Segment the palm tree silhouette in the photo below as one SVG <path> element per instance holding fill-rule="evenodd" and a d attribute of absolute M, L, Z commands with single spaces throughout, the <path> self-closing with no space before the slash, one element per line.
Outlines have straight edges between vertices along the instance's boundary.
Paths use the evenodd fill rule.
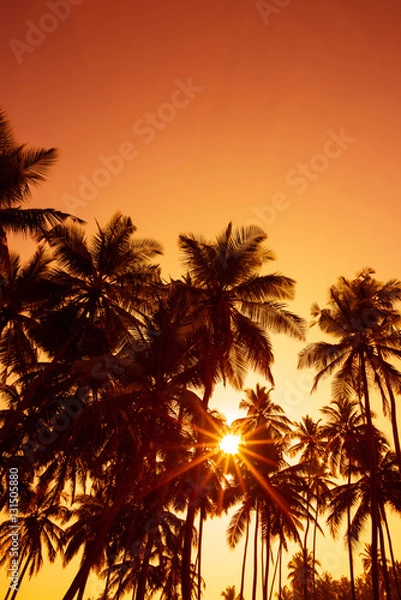
<path fill-rule="evenodd" d="M 262 266 L 274 257 L 264 245 L 267 236 L 260 228 L 252 226 L 233 231 L 231 222 L 224 232 L 212 242 L 190 235 L 181 235 L 179 239 L 180 248 L 184 256 L 184 263 L 188 269 L 188 275 L 182 286 L 190 303 L 196 307 L 198 328 L 203 333 L 200 349 L 200 377 L 203 389 L 202 401 L 206 409 L 218 380 L 228 381 L 236 388 L 241 388 L 246 371 L 250 368 L 259 372 L 272 382 L 271 367 L 273 356 L 270 340 L 266 331 L 283 332 L 302 340 L 303 332 L 303 320 L 286 310 L 282 301 L 293 298 L 294 280 L 279 274 L 259 275 Z M 189 567 L 191 559 L 192 533 L 196 510 L 196 497 L 191 497 L 187 512 L 187 527 L 184 542 L 182 566 L 182 600 L 191 600 L 191 583 L 189 575 Z M 202 439 L 198 439 L 199 447 L 196 459 L 202 455 Z"/>
<path fill-rule="evenodd" d="M 3 281 L 2 294 L 2 304 L 0 310 L 0 360 L 4 368 L 2 376 L 3 383 L 7 382 L 9 376 L 16 376 L 22 374 L 37 361 L 37 348 L 34 342 L 34 332 L 41 323 L 35 316 L 40 314 L 50 295 L 57 290 L 57 284 L 52 281 L 51 265 L 54 259 L 43 245 L 39 245 L 34 254 L 25 265 L 22 265 L 19 255 L 15 253 L 10 254 L 10 271 Z"/>
<path fill-rule="evenodd" d="M 321 342 L 310 344 L 299 355 L 299 367 L 319 369 L 313 388 L 315 390 L 320 380 L 324 377 L 334 373 L 333 384 L 333 393 L 334 399 L 356 393 L 362 407 L 367 426 L 367 440 L 369 451 L 370 486 L 371 500 L 371 539 L 373 555 L 377 558 L 379 517 L 377 499 L 378 476 L 377 469 L 377 461 L 371 405 L 369 381 L 373 381 L 381 392 L 386 381 L 398 386 L 400 374 L 386 361 L 378 355 L 377 346 L 383 347 L 382 356 L 398 356 L 398 351 L 394 346 L 394 341 L 386 346 L 379 346 L 383 333 L 388 336 L 388 321 L 381 315 L 386 308 L 386 295 L 391 315 L 393 302 L 400 297 L 398 285 L 389 285 L 388 295 L 386 285 L 380 291 L 371 276 L 372 270 L 363 270 L 352 282 L 343 277 L 329 289 L 329 307 L 321 310 L 316 304 L 312 308 L 312 314 L 321 330 L 337 339 L 336 343 Z M 379 600 L 378 563 L 375 559 L 372 570 L 373 600 Z"/>
<path fill-rule="evenodd" d="M 261 557 L 263 598 L 267 600 L 269 587 L 271 547 L 275 538 L 279 540 L 278 555 L 287 547 L 286 539 L 299 540 L 298 530 L 301 526 L 300 518 L 306 514 L 305 502 L 302 497 L 304 483 L 296 467 L 289 467 L 285 460 L 284 454 L 288 444 L 290 424 L 281 407 L 274 403 L 266 389 L 258 385 L 255 391 L 250 389 L 246 390 L 246 397 L 239 405 L 247 409 L 247 416 L 233 421 L 232 430 L 241 433 L 245 443 L 240 454 L 238 476 L 238 488 L 243 490 L 242 504 L 231 520 L 228 531 L 228 542 L 233 548 L 246 531 L 241 588 L 243 594 L 244 568 L 248 543 L 249 527 L 251 512 L 255 514 L 253 587 L 252 596 L 255 600 L 257 593 L 258 567 L 258 536 L 262 537 L 262 548 Z M 277 556 L 276 567 L 280 560 Z M 271 591 L 274 583 L 273 576 Z"/>
<path fill-rule="evenodd" d="M 304 552 L 302 551 L 293 555 L 292 559 L 288 562 L 289 578 L 292 584 L 293 592 L 293 600 L 299 600 L 305 597 L 304 594 L 305 580 L 308 592 L 308 597 L 312 596 L 312 590 L 314 575 L 316 572 L 316 565 L 320 565 L 318 561 L 314 561 L 312 553 L 307 554 L 306 566 L 305 561 Z"/>
<path fill-rule="evenodd" d="M 367 427 L 363 424 L 355 435 L 357 442 L 355 446 L 353 468 L 358 477 L 355 481 L 340 485 L 330 491 L 328 495 L 329 501 L 329 515 L 327 521 L 334 534 L 338 529 L 345 513 L 349 519 L 350 508 L 354 508 L 354 513 L 348 527 L 347 534 L 351 541 L 358 541 L 365 524 L 367 515 L 371 513 L 371 496 L 370 492 L 372 475 L 369 469 L 370 456 L 367 452 Z M 380 547 L 376 556 L 371 553 L 371 561 L 367 574 L 371 576 L 374 563 L 378 565 L 379 579 L 380 584 L 380 569 L 382 569 L 381 575 L 387 587 L 389 586 L 384 542 L 383 525 L 387 522 L 386 505 L 399 512 L 401 511 L 401 485 L 395 459 L 395 455 L 388 450 L 388 445 L 385 439 L 379 431 L 375 429 L 375 442 L 378 468 L 377 477 L 377 497 L 379 520 L 378 525 L 380 541 Z M 389 536 L 388 541 L 390 547 L 393 547 Z M 380 568 L 381 559 L 383 564 Z"/>
<path fill-rule="evenodd" d="M 345 399 L 332 400 L 331 406 L 325 406 L 320 410 L 325 415 L 326 420 L 322 427 L 322 433 L 327 439 L 327 447 L 328 459 L 332 474 L 335 475 L 339 474 L 347 479 L 347 487 L 351 486 L 353 473 L 358 472 L 358 466 L 354 464 L 356 460 L 358 440 L 358 433 L 363 423 L 363 418 L 358 409 L 358 402 L 354 400 Z M 353 560 L 353 547 L 351 535 L 351 508 L 348 504 L 347 511 L 347 541 L 350 576 L 350 580 L 352 600 L 356 600 L 355 580 Z"/>
<path fill-rule="evenodd" d="M 19 507 L 21 513 L 18 518 L 18 528 L 19 545 L 18 549 L 20 556 L 21 570 L 19 576 L 18 587 L 11 593 L 11 587 L 5 596 L 5 600 L 10 596 L 10 600 L 14 600 L 27 573 L 30 578 L 40 570 L 43 564 L 45 548 L 48 561 L 54 562 L 59 552 L 63 551 L 64 531 L 56 521 L 62 519 L 66 512 L 66 507 L 59 503 L 60 496 L 56 497 L 53 490 L 41 490 L 39 485 L 35 492 L 31 493 L 28 502 Z M 10 533 L 9 522 L 7 521 L 0 525 L 0 544 L 9 547 L 9 537 Z M 6 551 L 0 560 L 0 564 L 4 563 L 10 554 Z"/>
<path fill-rule="evenodd" d="M 323 465 L 326 452 L 326 443 L 320 423 L 320 420 L 315 421 L 308 415 L 303 417 L 301 422 L 296 423 L 296 427 L 291 436 L 299 440 L 288 449 L 289 456 L 295 456 L 299 454 L 299 463 L 305 466 L 306 470 L 306 501 L 308 508 L 303 543 L 303 552 L 305 564 L 305 573 L 307 570 L 307 561 L 309 560 L 308 545 L 308 537 L 310 528 L 312 512 L 314 513 L 313 550 L 311 559 L 315 560 L 315 553 L 316 537 L 318 521 L 318 514 L 322 504 L 322 499 L 327 489 L 327 483 Z M 304 600 L 306 600 L 309 592 L 307 586 L 307 579 L 305 576 L 304 581 Z M 314 570 L 312 573 L 312 592 L 315 594 Z M 312 502 L 315 499 L 315 506 L 314 508 Z"/>
<path fill-rule="evenodd" d="M 26 149 L 24 144 L 17 143 L 11 126 L 4 112 L 0 110 L 0 275 L 3 277 L 10 272 L 10 262 L 9 258 L 6 232 L 11 231 L 17 233 L 29 233 L 35 235 L 42 235 L 56 224 L 70 217 L 79 222 L 83 220 L 52 208 L 40 209 L 22 208 L 24 204 L 30 196 L 32 187 L 46 180 L 47 172 L 57 159 L 57 152 L 55 148 L 47 149 Z"/>

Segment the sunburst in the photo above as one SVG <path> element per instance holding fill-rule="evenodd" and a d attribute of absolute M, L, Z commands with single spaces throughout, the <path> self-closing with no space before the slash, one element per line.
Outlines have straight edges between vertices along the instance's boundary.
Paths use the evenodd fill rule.
<path fill-rule="evenodd" d="M 231 434 L 227 434 L 220 440 L 220 449 L 223 453 L 234 455 L 239 452 L 239 446 L 241 442 L 241 438 L 239 435 Z"/>

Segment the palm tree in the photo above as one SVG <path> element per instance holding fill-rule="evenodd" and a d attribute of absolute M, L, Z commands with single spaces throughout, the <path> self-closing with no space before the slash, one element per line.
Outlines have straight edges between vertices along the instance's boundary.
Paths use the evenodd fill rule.
<path fill-rule="evenodd" d="M 320 423 L 320 420 L 315 421 L 308 415 L 303 417 L 301 422 L 297 424 L 292 436 L 298 440 L 288 451 L 290 457 L 300 454 L 299 463 L 306 467 L 306 502 L 309 510 L 307 516 L 303 544 L 303 552 L 305 564 L 305 573 L 307 570 L 307 561 L 309 560 L 308 547 L 308 537 L 311 519 L 310 516 L 313 511 L 315 514 L 314 519 L 313 546 L 312 559 L 315 560 L 315 551 L 318 515 L 321 505 L 321 500 L 327 490 L 327 483 L 324 471 L 323 463 L 326 452 L 326 443 Z M 305 577 L 304 582 L 304 600 L 307 600 L 308 589 L 307 588 L 307 580 Z M 312 586 L 313 594 L 315 594 L 314 570 L 312 576 Z M 313 509 L 312 500 L 315 499 L 315 506 Z"/>
<path fill-rule="evenodd" d="M 14 253 L 10 255 L 10 271 L 5 277 L 2 292 L 2 304 L 0 310 L 0 359 L 4 369 L 2 376 L 3 384 L 7 381 L 9 374 L 22 374 L 37 361 L 37 351 L 33 339 L 33 332 L 39 326 L 39 322 L 34 316 L 48 300 L 49 296 L 57 290 L 57 284 L 51 281 L 51 272 L 50 268 L 53 258 L 43 246 L 39 246 L 33 256 L 26 265 L 22 266 L 19 256 Z"/>
<path fill-rule="evenodd" d="M 245 542 L 242 562 L 240 587 L 239 600 L 243 600 L 244 598 L 245 575 L 247 555 L 249 540 L 249 534 L 252 505 L 252 499 L 249 493 L 245 498 L 242 504 L 233 515 L 228 526 L 226 535 L 228 544 L 230 548 L 235 548 L 245 532 Z"/>
<path fill-rule="evenodd" d="M 347 486 L 351 486 L 353 473 L 357 471 L 358 466 L 354 464 L 356 460 L 358 441 L 358 433 L 363 423 L 363 417 L 357 409 L 358 405 L 357 400 L 340 399 L 332 401 L 331 406 L 324 406 L 320 411 L 325 415 L 326 420 L 322 427 L 322 433 L 327 439 L 327 445 L 328 459 L 332 474 L 335 475 L 339 474 L 347 479 Z M 350 580 L 352 600 L 356 600 L 355 579 L 354 573 L 351 531 L 351 506 L 347 507 L 347 530 L 349 533 L 347 540 L 350 575 Z"/>
<path fill-rule="evenodd" d="M 196 319 L 194 324 L 198 331 L 200 360 L 199 367 L 200 382 L 203 389 L 203 403 L 206 409 L 218 380 L 228 381 L 237 388 L 241 388 L 245 374 L 249 368 L 256 370 L 272 382 L 271 366 L 273 359 L 271 344 L 266 330 L 287 333 L 301 340 L 303 333 L 303 323 L 301 319 L 286 310 L 281 300 L 293 298 L 294 280 L 279 274 L 259 275 L 262 266 L 273 258 L 272 253 L 263 245 L 267 236 L 260 228 L 252 226 L 233 231 L 231 223 L 214 243 L 191 235 L 180 235 L 179 245 L 184 257 L 184 263 L 188 269 L 188 275 L 182 284 L 182 289 L 190 304 L 196 307 Z M 194 496 L 190 501 L 187 512 L 187 528 L 184 540 L 182 568 L 182 600 L 191 600 L 191 583 L 189 573 L 191 558 L 192 533 L 196 509 Z M 202 455 L 202 441 L 200 437 L 196 460 Z"/>
<path fill-rule="evenodd" d="M 371 539 L 373 555 L 377 558 L 379 520 L 377 498 L 377 462 L 369 383 L 373 381 L 381 393 L 386 382 L 390 383 L 399 389 L 400 375 L 383 357 L 392 356 L 399 356 L 398 344 L 389 336 L 389 326 L 394 314 L 393 303 L 400 298 L 401 288 L 392 282 L 381 287 L 377 283 L 371 276 L 372 270 L 364 270 L 352 282 L 342 277 L 330 288 L 328 308 L 320 309 L 316 304 L 312 308 L 312 313 L 321 330 L 337 339 L 336 343 L 321 342 L 310 344 L 300 353 L 299 367 L 318 368 L 320 372 L 315 376 L 314 390 L 322 378 L 334 373 L 333 386 L 334 399 L 356 393 L 361 404 L 367 426 L 371 495 Z M 378 564 L 375 558 L 372 571 L 373 600 L 379 600 Z M 383 348 L 382 357 L 378 354 L 377 347 Z M 390 338 L 389 343 L 385 344 L 383 337 Z M 390 312 L 390 317 L 386 320 L 386 311 Z"/>
<path fill-rule="evenodd" d="M 31 337 L 44 356 L 51 357 L 50 362 L 43 363 L 36 369 L 26 369 L 20 383 L 23 389 L 22 400 L 5 424 L 3 435 L 5 441 L 9 439 L 32 406 L 36 404 L 48 411 L 47 402 L 53 402 L 55 395 L 69 391 L 60 389 L 60 378 L 62 370 L 69 386 L 76 384 L 78 377 L 72 362 L 80 363 L 77 369 L 84 370 L 83 360 L 98 360 L 103 357 L 111 359 L 112 353 L 121 350 L 132 338 L 132 332 L 138 332 L 142 326 L 156 295 L 156 289 L 160 284 L 159 269 L 151 260 L 161 252 L 159 244 L 152 240 L 138 240 L 134 238 L 135 227 L 130 218 L 117 213 L 104 228 L 98 226 L 98 230 L 91 240 L 87 240 L 83 228 L 75 224 L 62 224 L 54 228 L 47 236 L 56 264 L 47 283 L 48 298 L 35 307 L 32 300 L 30 318 L 24 321 L 36 325 L 30 329 Z M 29 276 L 40 268 L 40 255 L 35 259 L 39 266 L 32 263 L 26 268 Z M 25 274 L 17 291 L 23 291 L 23 286 L 28 286 Z M 94 372 L 95 368 L 95 364 L 87 365 L 90 372 Z M 48 388 L 55 380 L 56 390 Z"/>
<path fill-rule="evenodd" d="M 221 596 L 223 596 L 224 600 L 241 600 L 241 596 L 236 594 L 236 586 L 234 585 L 232 586 L 227 586 L 226 589 L 221 592 Z"/>
<path fill-rule="evenodd" d="M 288 564 L 289 576 L 292 586 L 293 592 L 293 600 L 300 600 L 305 597 L 304 594 L 305 581 L 308 592 L 308 597 L 312 596 L 313 587 L 313 581 L 316 574 L 316 565 L 320 565 L 318 561 L 314 561 L 312 553 L 307 553 L 307 560 L 305 564 L 304 552 L 302 551 L 293 555 L 292 558 Z"/>
<path fill-rule="evenodd" d="M 4 111 L 0 110 L 0 273 L 2 277 L 10 273 L 10 263 L 7 244 L 7 231 L 37 235 L 43 235 L 49 228 L 71 216 L 66 213 L 50 208 L 42 209 L 34 209 L 22 208 L 23 204 L 31 196 L 31 187 L 46 180 L 47 172 L 57 159 L 57 152 L 55 148 L 47 149 L 26 149 L 24 144 L 17 143 L 11 126 L 5 115 Z M 79 219 L 73 217 L 75 221 L 83 222 Z"/>
<path fill-rule="evenodd" d="M 367 428 L 364 424 L 358 431 L 354 459 L 354 472 L 358 471 L 359 477 L 355 481 L 340 485 L 330 491 L 328 495 L 329 499 L 329 515 L 327 521 L 333 533 L 337 532 L 345 514 L 349 515 L 350 507 L 354 508 L 354 514 L 347 531 L 347 536 L 354 541 L 358 541 L 363 530 L 367 517 L 371 512 L 371 495 L 370 491 L 372 474 L 369 470 L 369 462 L 370 458 L 367 446 Z M 401 484 L 394 454 L 388 451 L 388 445 L 385 439 L 379 431 L 375 430 L 375 444 L 378 460 L 377 497 L 379 520 L 378 526 L 380 538 L 380 548 L 374 556 L 373 549 L 370 554 L 371 560 L 369 569 L 367 573 L 371 576 L 374 564 L 377 563 L 380 583 L 380 566 L 381 554 L 383 557 L 383 578 L 388 588 L 388 583 L 383 530 L 383 525 L 386 521 L 386 506 L 390 506 L 394 510 L 401 512 Z M 391 547 L 391 537 L 388 543 Z"/>
<path fill-rule="evenodd" d="M 285 416 L 283 408 L 278 404 L 273 402 L 271 395 L 274 389 L 267 390 L 265 386 L 261 386 L 257 382 L 255 390 L 249 388 L 244 391 L 246 397 L 240 400 L 239 408 L 247 411 L 246 417 L 235 420 L 232 424 L 232 430 L 238 430 L 244 437 L 250 431 L 255 430 L 261 426 L 265 428 L 269 425 L 270 433 L 281 437 L 289 433 L 291 421 Z"/>
<path fill-rule="evenodd" d="M 253 583 L 251 598 L 255 599 L 257 594 L 258 568 L 258 540 L 260 535 L 262 542 L 262 580 L 263 598 L 267 600 L 269 585 L 269 570 L 272 542 L 276 537 L 279 541 L 279 553 L 287 548 L 286 539 L 299 540 L 298 530 L 301 526 L 301 519 L 306 513 L 306 507 L 302 495 L 304 484 L 297 467 L 289 467 L 283 458 L 286 445 L 284 433 L 279 437 L 274 426 L 270 426 L 268 413 L 265 411 L 265 417 L 260 417 L 253 431 L 246 425 L 246 417 L 235 422 L 238 432 L 240 423 L 247 433 L 244 437 L 244 446 L 240 454 L 238 469 L 238 490 L 242 492 L 242 505 L 233 516 L 228 529 L 227 538 L 230 546 L 234 547 L 246 531 L 246 538 L 241 583 L 241 593 L 243 593 L 244 568 L 248 541 L 250 516 L 253 511 L 255 515 Z M 249 419 L 255 422 L 254 414 Z M 270 407 L 274 407 L 269 400 Z"/>
<path fill-rule="evenodd" d="M 22 514 L 18 518 L 18 526 L 19 550 L 21 567 L 18 586 L 11 595 L 11 600 L 14 600 L 27 573 L 30 578 L 40 570 L 43 565 L 44 553 L 42 549 L 46 549 L 47 560 L 54 563 L 58 552 L 62 552 L 64 531 L 55 521 L 60 520 L 65 514 L 67 509 L 58 502 L 53 490 L 41 490 L 39 486 L 31 495 L 30 499 L 26 505 L 22 507 Z M 10 523 L 6 521 L 0 525 L 0 543 L 9 545 Z M 0 560 L 0 564 L 4 563 L 10 555 L 5 552 Z M 6 600 L 11 592 L 11 587 L 5 597 Z"/>
<path fill-rule="evenodd" d="M 91 439 L 92 453 L 86 459 L 90 475 L 105 483 L 104 500 L 108 501 L 105 514 L 91 539 L 84 559 L 63 600 L 72 600 L 77 593 L 82 594 L 91 569 L 101 563 L 109 540 L 124 516 L 129 515 L 124 534 L 119 536 L 122 554 L 118 559 L 122 567 L 129 566 L 127 575 L 120 569 L 121 578 L 116 585 L 118 595 L 126 585 L 135 593 L 136 600 L 143 600 L 148 589 L 157 584 L 157 576 L 152 559 L 156 551 L 157 539 L 156 525 L 148 531 L 145 523 L 151 522 L 155 524 L 173 502 L 177 483 L 184 473 L 190 473 L 191 466 L 189 462 L 193 438 L 187 412 L 192 412 L 185 400 L 186 385 L 192 382 L 190 365 L 194 362 L 192 343 L 183 333 L 188 329 L 187 316 L 181 312 L 176 286 L 170 285 L 155 300 L 157 310 L 150 316 L 142 315 L 143 321 L 139 329 L 134 328 L 115 357 L 124 368 L 111 385 L 100 389 L 92 402 L 88 404 L 76 420 L 72 431 L 64 436 L 62 451 L 67 453 L 69 446 L 79 446 L 79 440 Z M 170 557 L 166 559 L 175 568 L 182 563 Z M 133 568 L 138 577 L 130 582 L 127 577 Z M 191 563 L 191 579 L 195 572 Z M 183 542 L 182 530 L 178 539 Z M 182 411 L 181 402 L 186 406 Z"/>
<path fill-rule="evenodd" d="M 279 553 L 285 545 L 285 536 L 297 539 L 298 535 L 295 524 L 299 525 L 295 508 L 298 501 L 293 494 L 291 513 L 294 517 L 294 521 L 288 520 L 284 507 L 284 496 L 289 504 L 289 493 L 295 483 L 296 472 L 292 472 L 292 481 L 288 476 L 289 471 L 285 469 L 284 452 L 287 446 L 286 438 L 291 434 L 290 421 L 285 415 L 283 409 L 272 401 L 271 396 L 272 389 L 266 392 L 266 388 L 257 384 L 256 390 L 249 389 L 245 390 L 245 398 L 240 401 L 240 408 L 248 410 L 246 417 L 235 420 L 232 424 L 232 430 L 240 433 L 245 442 L 242 454 L 243 469 L 250 471 L 251 480 L 247 481 L 247 486 L 243 475 L 244 486 L 252 498 L 252 503 L 262 535 L 262 564 L 263 598 L 267 598 L 268 592 L 271 546 L 274 536 L 279 538 Z M 264 489 L 264 496 L 257 501 L 258 506 L 254 506 L 255 500 L 259 494 L 259 485 L 254 486 L 258 478 L 264 478 L 266 485 L 270 484 L 278 493 L 273 504 Z M 254 574 L 253 597 L 256 593 L 257 569 L 255 567 Z M 255 526 L 254 552 L 256 548 L 259 532 Z M 230 544 L 234 544 L 233 529 L 229 540 Z M 244 507 L 249 506 L 249 500 L 245 499 Z M 232 524 L 236 526 L 236 518 Z"/>
<path fill-rule="evenodd" d="M 99 226 L 92 239 L 88 242 L 83 227 L 72 224 L 63 224 L 54 228 L 48 236 L 48 242 L 54 251 L 54 257 L 58 261 L 53 276 L 60 285 L 60 293 L 53 296 L 53 303 L 37 337 L 39 342 L 50 355 L 69 360 L 87 356 L 100 355 L 122 347 L 123 343 L 130 339 L 130 330 L 137 329 L 142 321 L 142 315 L 149 311 L 149 307 L 155 294 L 155 286 L 160 284 L 159 267 L 152 263 L 153 258 L 162 252 L 160 245 L 155 240 L 138 240 L 133 237 L 136 229 L 129 217 L 116 213 L 105 227 Z"/>

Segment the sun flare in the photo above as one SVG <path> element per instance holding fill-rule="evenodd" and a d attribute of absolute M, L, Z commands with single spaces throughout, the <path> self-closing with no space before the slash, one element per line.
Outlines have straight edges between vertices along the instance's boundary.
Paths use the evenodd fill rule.
<path fill-rule="evenodd" d="M 220 443 L 220 450 L 227 454 L 237 454 L 239 450 L 239 446 L 241 439 L 239 435 L 227 434 L 222 439 Z"/>

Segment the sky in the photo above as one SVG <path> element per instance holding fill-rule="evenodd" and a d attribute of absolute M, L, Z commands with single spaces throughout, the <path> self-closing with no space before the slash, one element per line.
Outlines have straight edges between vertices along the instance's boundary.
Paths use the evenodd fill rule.
<path fill-rule="evenodd" d="M 178 277 L 183 272 L 177 247 L 179 233 L 195 232 L 212 239 L 232 220 L 236 226 L 256 224 L 264 228 L 277 259 L 270 267 L 296 279 L 298 293 L 290 308 L 307 319 L 312 301 L 325 305 L 327 290 L 340 274 L 350 278 L 365 265 L 374 268 L 380 281 L 401 276 L 399 256 L 401 120 L 398 113 L 401 104 L 400 3 L 396 0 L 204 0 L 200 2 L 177 1 L 33 0 L 3 0 L 0 27 L 0 102 L 13 124 L 18 140 L 31 146 L 59 148 L 60 157 L 46 184 L 35 192 L 31 206 L 51 207 L 73 213 L 87 221 L 89 231 L 119 210 L 131 216 L 141 237 L 153 237 L 163 244 L 165 254 L 161 261 L 164 277 Z M 296 372 L 297 354 L 303 345 L 274 336 L 276 393 L 291 418 L 319 414 L 319 406 L 329 402 L 328 388 L 310 398 L 311 373 Z M 205 560 L 206 600 L 216 599 L 227 585 L 239 584 L 239 553 L 226 550 L 222 522 L 206 525 Z M 55 568 L 21 589 L 20 600 L 61 597 L 72 577 Z M 211 404 L 235 419 L 239 396 L 230 390 L 219 390 Z M 339 545 L 323 551 L 337 565 L 333 571 L 345 569 Z M 18 239 L 14 244 L 26 253 L 31 248 Z M 261 378 L 251 376 L 246 384 L 252 385 Z"/>

